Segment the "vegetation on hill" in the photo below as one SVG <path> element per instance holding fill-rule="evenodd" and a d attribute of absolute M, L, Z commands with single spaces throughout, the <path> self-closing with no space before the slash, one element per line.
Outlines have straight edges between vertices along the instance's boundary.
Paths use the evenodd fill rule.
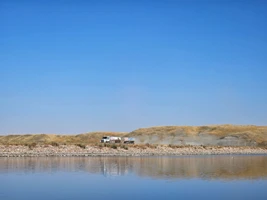
<path fill-rule="evenodd" d="M 77 144 L 92 144 L 99 143 L 100 139 L 104 136 L 109 135 L 118 136 L 122 136 L 126 134 L 124 133 L 110 132 L 91 132 L 93 133 L 89 133 L 74 135 L 65 135 L 45 134 L 35 134 L 17 135 L 13 135 L 1 136 L 0 139 L 0 144 L 9 145 L 27 145 L 35 143 L 36 144 L 48 144 L 56 146 L 57 145 L 61 145 L 66 144 L 64 145 Z"/>

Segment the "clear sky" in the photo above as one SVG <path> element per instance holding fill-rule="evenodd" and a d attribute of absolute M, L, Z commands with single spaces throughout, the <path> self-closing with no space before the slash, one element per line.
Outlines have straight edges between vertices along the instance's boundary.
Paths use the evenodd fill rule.
<path fill-rule="evenodd" d="M 185 1 L 158 0 L 84 1 L 78 0 L 74 1 L 24 1 L 0 0 L 0 134 L 27 133 L 53 133 L 72 134 L 94 131 L 131 131 L 137 128 L 164 125 L 246 124 L 267 125 L 267 1 L 247 0 L 232 1 L 228 0 L 191 0 Z"/>

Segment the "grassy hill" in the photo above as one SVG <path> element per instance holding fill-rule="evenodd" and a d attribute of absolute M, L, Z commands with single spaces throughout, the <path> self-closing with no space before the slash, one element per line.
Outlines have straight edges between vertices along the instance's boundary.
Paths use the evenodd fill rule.
<path fill-rule="evenodd" d="M 25 145 L 34 143 L 39 144 L 64 144 L 68 145 L 73 144 L 92 144 L 99 143 L 100 139 L 104 136 L 108 135 L 117 136 L 124 136 L 125 134 L 126 133 L 108 132 L 92 132 L 90 133 L 81 134 L 75 135 L 65 135 L 45 134 L 36 134 L 18 135 L 14 135 L 0 136 L 0 144 L 15 145 Z"/>
<path fill-rule="evenodd" d="M 229 125 L 213 125 L 209 126 L 163 126 L 138 129 L 129 133 L 107 132 L 96 132 L 74 135 L 64 135 L 44 134 L 22 135 L 14 135 L 0 136 L 0 144 L 18 144 L 23 145 L 35 143 L 40 144 L 94 144 L 98 143 L 103 136 L 111 135 L 112 136 L 127 136 L 136 138 L 136 143 L 143 144 L 149 143 L 152 144 L 162 144 L 185 145 L 205 145 L 228 146 L 267 146 L 267 126 L 255 126 L 249 125 L 245 126 Z"/>

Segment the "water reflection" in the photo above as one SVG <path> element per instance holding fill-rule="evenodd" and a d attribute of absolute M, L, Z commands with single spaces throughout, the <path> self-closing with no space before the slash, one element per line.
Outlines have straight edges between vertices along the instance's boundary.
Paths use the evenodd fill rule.
<path fill-rule="evenodd" d="M 186 157 L 72 157 L 26 158 L 0 158 L 0 173 L 12 173 L 16 172 L 21 173 L 52 173 L 60 171 L 70 172 L 72 171 L 77 172 L 82 171 L 97 174 L 102 174 L 105 176 L 121 176 L 132 173 L 142 177 L 147 177 L 161 179 L 170 179 L 174 178 L 178 179 L 183 178 L 220 179 L 267 179 L 267 156 L 188 156 Z"/>

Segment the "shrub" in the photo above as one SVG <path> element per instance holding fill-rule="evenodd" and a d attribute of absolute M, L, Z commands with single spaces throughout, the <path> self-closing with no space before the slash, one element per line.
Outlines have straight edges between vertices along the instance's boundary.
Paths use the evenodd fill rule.
<path fill-rule="evenodd" d="M 56 142 L 51 142 L 51 145 L 57 147 L 55 146 L 59 146 L 60 145 Z"/>
<path fill-rule="evenodd" d="M 176 148 L 182 148 L 184 145 L 171 144 L 167 145 L 171 148 L 175 149 Z"/>
<path fill-rule="evenodd" d="M 112 144 L 111 147 L 111 148 L 116 149 L 117 149 L 117 145 L 116 144 Z"/>
<path fill-rule="evenodd" d="M 76 144 L 76 146 L 77 146 L 84 149 L 86 148 L 86 145 L 82 144 Z"/>
<path fill-rule="evenodd" d="M 142 144 L 136 144 L 132 146 L 139 149 L 146 149 L 147 146 Z"/>
<path fill-rule="evenodd" d="M 33 149 L 35 147 L 36 147 L 37 144 L 36 143 L 32 143 L 27 146 L 31 149 Z"/>
<path fill-rule="evenodd" d="M 122 148 L 126 150 L 128 150 L 128 146 L 126 145 L 122 145 Z"/>
<path fill-rule="evenodd" d="M 109 147 L 116 145 L 114 144 L 111 145 L 110 143 L 104 143 L 104 147 L 108 147 L 111 148 Z"/>

